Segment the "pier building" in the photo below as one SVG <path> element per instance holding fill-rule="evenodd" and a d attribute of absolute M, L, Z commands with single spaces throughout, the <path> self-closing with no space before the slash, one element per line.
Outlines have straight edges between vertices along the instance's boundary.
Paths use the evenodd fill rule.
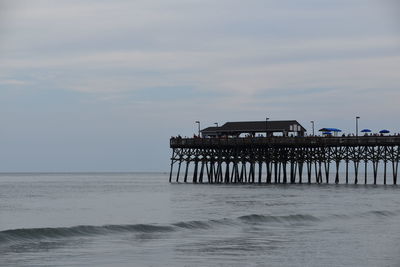
<path fill-rule="evenodd" d="M 263 134 L 269 136 L 273 136 L 276 134 L 284 136 L 289 136 L 290 134 L 298 136 L 304 136 L 306 129 L 295 120 L 273 121 L 253 121 L 231 122 L 226 123 L 220 127 L 210 127 L 206 128 L 201 131 L 203 137 L 220 137 L 224 136 L 233 137 L 238 137 L 245 134 L 252 136 L 257 136 L 257 134 Z"/>

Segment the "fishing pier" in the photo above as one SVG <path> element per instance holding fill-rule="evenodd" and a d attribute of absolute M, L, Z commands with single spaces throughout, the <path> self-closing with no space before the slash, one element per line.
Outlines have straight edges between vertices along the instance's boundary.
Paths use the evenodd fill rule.
<path fill-rule="evenodd" d="M 258 136 L 246 129 L 251 134 L 245 137 L 238 137 L 243 130 L 236 132 L 234 137 L 232 130 L 229 136 L 221 137 L 219 132 L 208 129 L 203 130 L 203 134 L 208 132 L 211 136 L 191 138 L 170 138 L 170 146 L 172 152 L 169 182 L 216 183 L 264 183 L 268 184 L 307 183 L 332 183 L 397 184 L 398 165 L 400 156 L 400 136 L 356 136 L 304 137 L 303 128 L 289 126 L 287 131 L 281 128 L 282 136 L 273 136 L 272 132 L 277 130 L 263 127 L 265 136 Z M 383 181 L 378 181 L 378 171 L 383 172 Z M 298 132 L 293 136 L 289 136 L 289 132 Z M 371 168 L 373 176 L 367 175 Z"/>

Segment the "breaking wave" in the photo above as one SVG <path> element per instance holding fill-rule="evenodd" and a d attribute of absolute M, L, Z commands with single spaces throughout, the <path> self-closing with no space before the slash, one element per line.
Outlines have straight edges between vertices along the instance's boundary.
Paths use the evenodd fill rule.
<path fill-rule="evenodd" d="M 39 228 L 25 228 L 0 231 L 0 243 L 42 240 L 45 239 L 57 239 L 73 237 L 104 235 L 116 233 L 146 233 L 150 234 L 155 233 L 165 233 L 188 229 L 193 230 L 209 229 L 215 227 L 233 225 L 238 226 L 241 224 L 284 222 L 314 221 L 319 220 L 311 215 L 300 215 L 277 216 L 252 214 L 252 215 L 241 216 L 235 219 L 227 219 L 199 221 L 184 221 L 175 223 L 168 225 L 146 224 L 120 225 L 108 225 L 100 226 L 84 225 L 69 227 Z"/>
<path fill-rule="evenodd" d="M 311 215 L 301 214 L 288 215 L 278 216 L 267 215 L 251 214 L 253 215 L 248 215 L 239 217 L 240 220 L 247 222 L 259 223 L 268 222 L 288 223 L 309 222 L 315 221 L 319 221 L 320 219 Z"/>
<path fill-rule="evenodd" d="M 175 230 L 172 226 L 164 226 L 145 224 L 137 224 L 133 225 L 112 225 L 96 226 L 84 225 L 69 227 L 43 228 L 26 228 L 0 231 L 0 243 L 7 242 L 20 241 L 24 241 L 40 239 L 55 238 L 64 238 L 69 237 L 80 236 L 101 235 L 109 233 L 138 232 L 145 233 L 166 232 Z"/>
<path fill-rule="evenodd" d="M 152 224 L 113 225 L 105 225 L 101 226 L 85 225 L 66 227 L 42 228 L 25 228 L 0 231 L 0 244 L 9 243 L 38 241 L 48 239 L 60 239 L 74 237 L 80 237 L 102 235 L 124 233 L 153 234 L 162 233 L 166 233 L 185 230 L 205 230 L 221 226 L 225 227 L 229 226 L 238 227 L 245 225 L 282 224 L 291 225 L 309 223 L 313 223 L 332 218 L 324 217 L 319 218 L 308 214 L 296 214 L 276 216 L 272 215 L 250 214 L 231 219 L 227 218 L 214 220 L 194 221 L 184 221 L 166 225 Z M 357 216 L 377 216 L 381 217 L 394 216 L 398 215 L 400 211 L 396 212 L 390 211 L 370 211 Z M 333 215 L 333 218 L 347 219 L 352 217 L 347 215 Z"/>

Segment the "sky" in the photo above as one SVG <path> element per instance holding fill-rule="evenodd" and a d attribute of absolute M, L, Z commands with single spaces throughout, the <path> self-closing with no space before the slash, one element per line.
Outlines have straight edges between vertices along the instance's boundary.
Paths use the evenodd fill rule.
<path fill-rule="evenodd" d="M 359 127 L 378 131 L 383 128 L 400 133 L 400 2 L 393 0 L 285 0 L 279 1 L 257 0 L 134 0 L 0 0 L 0 172 L 149 171 L 168 171 L 170 154 L 169 138 L 176 135 L 191 136 L 198 131 L 196 121 L 200 121 L 202 128 L 229 121 L 284 120 L 297 120 L 310 132 L 312 119 L 316 128 L 329 127 L 341 128 L 345 133 L 355 132 L 355 116 L 360 116 Z"/>

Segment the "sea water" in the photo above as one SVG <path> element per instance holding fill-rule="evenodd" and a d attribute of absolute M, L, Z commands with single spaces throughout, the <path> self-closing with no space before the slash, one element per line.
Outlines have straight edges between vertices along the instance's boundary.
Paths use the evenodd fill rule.
<path fill-rule="evenodd" d="M 400 266 L 400 187 L 391 185 L 277 185 L 246 185 L 170 184 L 166 173 L 65 173 L 57 174 L 25 173 L 25 174 L 0 174 L 0 266 Z"/>

